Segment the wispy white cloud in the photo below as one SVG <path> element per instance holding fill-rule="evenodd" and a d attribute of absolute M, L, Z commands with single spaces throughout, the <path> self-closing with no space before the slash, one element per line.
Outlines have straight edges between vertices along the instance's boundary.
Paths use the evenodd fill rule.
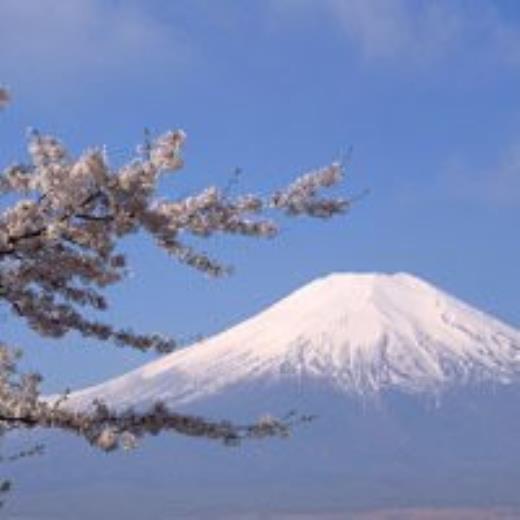
<path fill-rule="evenodd" d="M 412 2 L 380 0 L 354 0 L 347 2 L 335 1 L 329 2 L 331 10 L 344 29 L 347 36 L 359 47 L 366 57 L 378 59 L 398 59 L 406 56 L 415 60 L 436 58 L 446 52 L 447 48 L 453 45 L 460 32 L 461 20 L 452 9 L 443 8 L 437 3 L 430 3 L 417 7 Z"/>
<path fill-rule="evenodd" d="M 403 203 L 414 205 L 433 204 L 440 207 L 446 204 L 467 207 L 479 207 L 483 209 L 520 209 L 520 138 L 505 148 L 495 159 L 486 164 L 476 164 L 472 161 L 461 157 L 453 157 L 439 167 L 426 178 L 422 176 L 415 179 L 395 183 L 395 193 Z"/>
<path fill-rule="evenodd" d="M 446 168 L 439 178 L 438 188 L 441 193 L 455 200 L 496 207 L 520 207 L 520 140 L 512 144 L 493 165 L 480 169 L 476 168 L 470 169 L 467 165 L 453 164 Z"/>
<path fill-rule="evenodd" d="M 13 77 L 31 78 L 37 81 L 50 82 L 55 74 L 61 83 L 66 82 L 68 76 L 72 79 L 77 79 L 77 75 L 88 81 L 90 75 L 99 75 L 112 69 L 139 73 L 139 69 L 146 71 L 150 63 L 156 64 L 161 60 L 166 66 L 186 60 L 187 48 L 177 34 L 166 24 L 146 11 L 146 5 L 129 0 L 122 2 L 111 2 L 103 0 L 3 0 L 0 4 L 0 69 L 5 76 L 4 80 L 9 81 Z"/>
<path fill-rule="evenodd" d="M 427 1 L 393 0 L 322 0 L 318 3 L 307 0 L 273 0 L 272 5 L 279 16 L 301 13 L 325 16 L 342 31 L 345 37 L 367 61 L 409 66 L 424 65 L 429 66 L 434 62 L 463 57 L 471 59 L 478 54 L 481 58 L 504 64 L 520 65 L 520 26 L 507 20 L 492 3 L 479 0 L 468 2 L 454 2 L 450 0 Z"/>

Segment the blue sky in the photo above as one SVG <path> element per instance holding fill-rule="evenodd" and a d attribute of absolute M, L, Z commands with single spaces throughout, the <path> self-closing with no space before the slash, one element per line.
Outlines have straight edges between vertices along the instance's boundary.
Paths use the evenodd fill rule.
<path fill-rule="evenodd" d="M 520 327 L 520 242 L 518 238 L 520 215 L 520 7 L 516 1 L 295 0 L 199 1 L 3 0 L 0 6 L 0 81 L 12 88 L 15 103 L 0 117 L 0 159 L 3 164 L 23 156 L 24 132 L 29 125 L 61 136 L 75 152 L 94 144 L 106 144 L 114 165 L 130 157 L 146 126 L 157 133 L 176 126 L 187 130 L 186 169 L 163 182 L 162 196 L 178 197 L 209 184 L 225 185 L 236 166 L 244 170 L 237 190 L 265 193 L 288 183 L 295 175 L 330 161 L 352 147 L 353 153 L 343 191 L 351 196 L 369 187 L 370 195 L 359 202 L 348 216 L 327 223 L 285 219 L 279 238 L 266 242 L 227 238 L 205 244 L 206 249 L 235 265 L 235 273 L 230 279 L 210 281 L 172 262 L 140 236 L 125 242 L 135 275 L 110 293 L 113 306 L 107 317 L 123 325 L 129 323 L 146 331 L 157 330 L 186 338 L 212 333 L 253 313 L 315 277 L 334 271 L 408 271 L 420 275 L 454 294 Z M 122 372 L 153 358 L 72 337 L 58 342 L 39 339 L 23 330 L 3 308 L 0 315 L 4 338 L 25 347 L 27 366 L 42 369 L 48 390 L 91 383 Z"/>

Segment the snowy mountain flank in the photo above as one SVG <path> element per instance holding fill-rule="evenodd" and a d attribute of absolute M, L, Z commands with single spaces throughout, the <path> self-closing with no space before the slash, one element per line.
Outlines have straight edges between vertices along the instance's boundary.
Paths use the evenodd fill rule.
<path fill-rule="evenodd" d="M 157 360 L 111 381 L 73 393 L 69 402 L 74 406 L 88 405 L 95 397 L 115 406 L 144 406 L 160 398 L 172 406 L 183 406 L 247 386 L 258 385 L 263 389 L 283 385 L 292 385 L 302 390 L 313 384 L 340 394 L 363 396 L 390 390 L 399 390 L 413 394 L 436 393 L 462 385 L 485 383 L 507 384 L 520 379 L 520 330 L 505 324 L 409 274 L 345 274 L 331 275 L 315 280 L 253 317 L 217 335 Z"/>
<path fill-rule="evenodd" d="M 96 397 L 117 408 L 147 408 L 151 403 L 162 399 L 175 411 L 246 425 L 267 414 L 280 418 L 312 415 L 313 421 L 295 424 L 288 439 L 273 438 L 232 447 L 182 435 L 164 435 L 148 439 L 134 452 L 115 453 L 107 464 L 106 454 L 95 451 L 74 437 L 45 438 L 48 464 L 29 458 L 22 477 L 38 492 L 29 493 L 19 502 L 26 517 L 67 519 L 80 503 L 89 505 L 85 518 L 284 518 L 284 512 L 306 512 L 305 518 L 321 518 L 324 512 L 338 513 L 338 518 L 357 518 L 356 511 L 407 507 L 511 507 L 520 514 L 520 448 L 520 331 L 479 311 L 414 276 L 406 274 L 333 274 L 308 284 L 253 317 L 217 335 L 166 356 L 118 378 L 71 394 L 68 402 L 74 407 L 87 407 Z M 105 508 L 114 504 L 110 515 Z"/>

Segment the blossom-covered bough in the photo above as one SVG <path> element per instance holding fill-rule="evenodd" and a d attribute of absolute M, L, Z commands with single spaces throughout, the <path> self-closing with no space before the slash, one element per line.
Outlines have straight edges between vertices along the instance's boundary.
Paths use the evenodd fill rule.
<path fill-rule="evenodd" d="M 0 214 L 0 299 L 30 328 L 43 336 L 59 338 L 74 330 L 84 336 L 146 351 L 171 352 L 176 346 L 175 340 L 155 334 L 141 334 L 92 319 L 89 308 L 101 311 L 108 307 L 102 290 L 121 281 L 126 273 L 126 259 L 115 247 L 127 235 L 140 231 L 150 234 L 156 245 L 178 261 L 207 275 L 217 277 L 227 274 L 229 268 L 189 244 L 190 236 L 207 238 L 217 234 L 270 238 L 277 234 L 278 226 L 271 217 L 276 211 L 289 216 L 306 215 L 325 219 L 348 210 L 349 201 L 339 198 L 323 198 L 321 191 L 340 182 L 343 176 L 342 164 L 336 163 L 302 176 L 286 188 L 265 198 L 250 194 L 233 197 L 213 186 L 191 196 L 175 200 L 162 200 L 155 195 L 158 181 L 162 175 L 179 170 L 183 164 L 181 151 L 187 135 L 181 130 L 176 130 L 147 141 L 138 151 L 136 158 L 122 167 L 112 168 L 102 148 L 91 148 L 74 158 L 57 138 L 34 131 L 28 137 L 28 160 L 0 169 L 0 192 L 10 204 Z M 290 421 L 270 419 L 246 426 L 212 422 L 205 419 L 177 414 L 159 402 L 146 413 L 129 410 L 117 413 L 98 402 L 90 412 L 68 410 L 64 398 L 52 404 L 39 398 L 39 375 L 18 373 L 16 362 L 18 353 L 0 343 L 0 432 L 23 427 L 47 427 L 63 429 L 80 435 L 96 446 L 106 450 L 133 445 L 136 437 L 165 430 L 234 442 L 246 438 L 287 433 Z M 8 91 L 0 86 L 0 109 L 5 108 L 11 99 Z"/>

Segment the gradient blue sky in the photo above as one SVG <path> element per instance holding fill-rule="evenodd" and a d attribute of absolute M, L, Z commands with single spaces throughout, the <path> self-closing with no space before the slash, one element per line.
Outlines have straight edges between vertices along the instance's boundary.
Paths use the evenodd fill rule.
<path fill-rule="evenodd" d="M 4 0 L 0 1 L 0 81 L 11 87 L 15 103 L 0 117 L 0 163 L 24 157 L 24 131 L 29 125 L 62 136 L 74 152 L 93 144 L 105 144 L 115 165 L 131 155 L 146 126 L 157 133 L 174 126 L 187 130 L 186 169 L 163 182 L 162 195 L 176 197 L 209 184 L 224 186 L 237 165 L 244 170 L 238 190 L 263 193 L 286 184 L 294 175 L 334 159 L 352 145 L 353 154 L 343 191 L 353 195 L 368 187 L 372 192 L 345 217 L 328 223 L 299 220 L 284 220 L 282 234 L 272 242 L 220 238 L 204 246 L 237 267 L 233 278 L 213 282 L 174 263 L 139 236 L 125 243 L 135 275 L 110 293 L 113 306 L 106 317 L 147 331 L 157 330 L 187 338 L 197 334 L 209 334 L 242 319 L 312 279 L 333 271 L 410 271 L 514 325 L 520 326 L 520 239 L 520 5 L 515 1 L 309 0 L 213 1 Z M 58 342 L 42 340 L 27 332 L 2 309 L 0 317 L 3 337 L 26 348 L 26 366 L 41 369 L 47 379 L 44 388 L 52 391 L 102 380 L 154 358 L 73 337 Z"/>

